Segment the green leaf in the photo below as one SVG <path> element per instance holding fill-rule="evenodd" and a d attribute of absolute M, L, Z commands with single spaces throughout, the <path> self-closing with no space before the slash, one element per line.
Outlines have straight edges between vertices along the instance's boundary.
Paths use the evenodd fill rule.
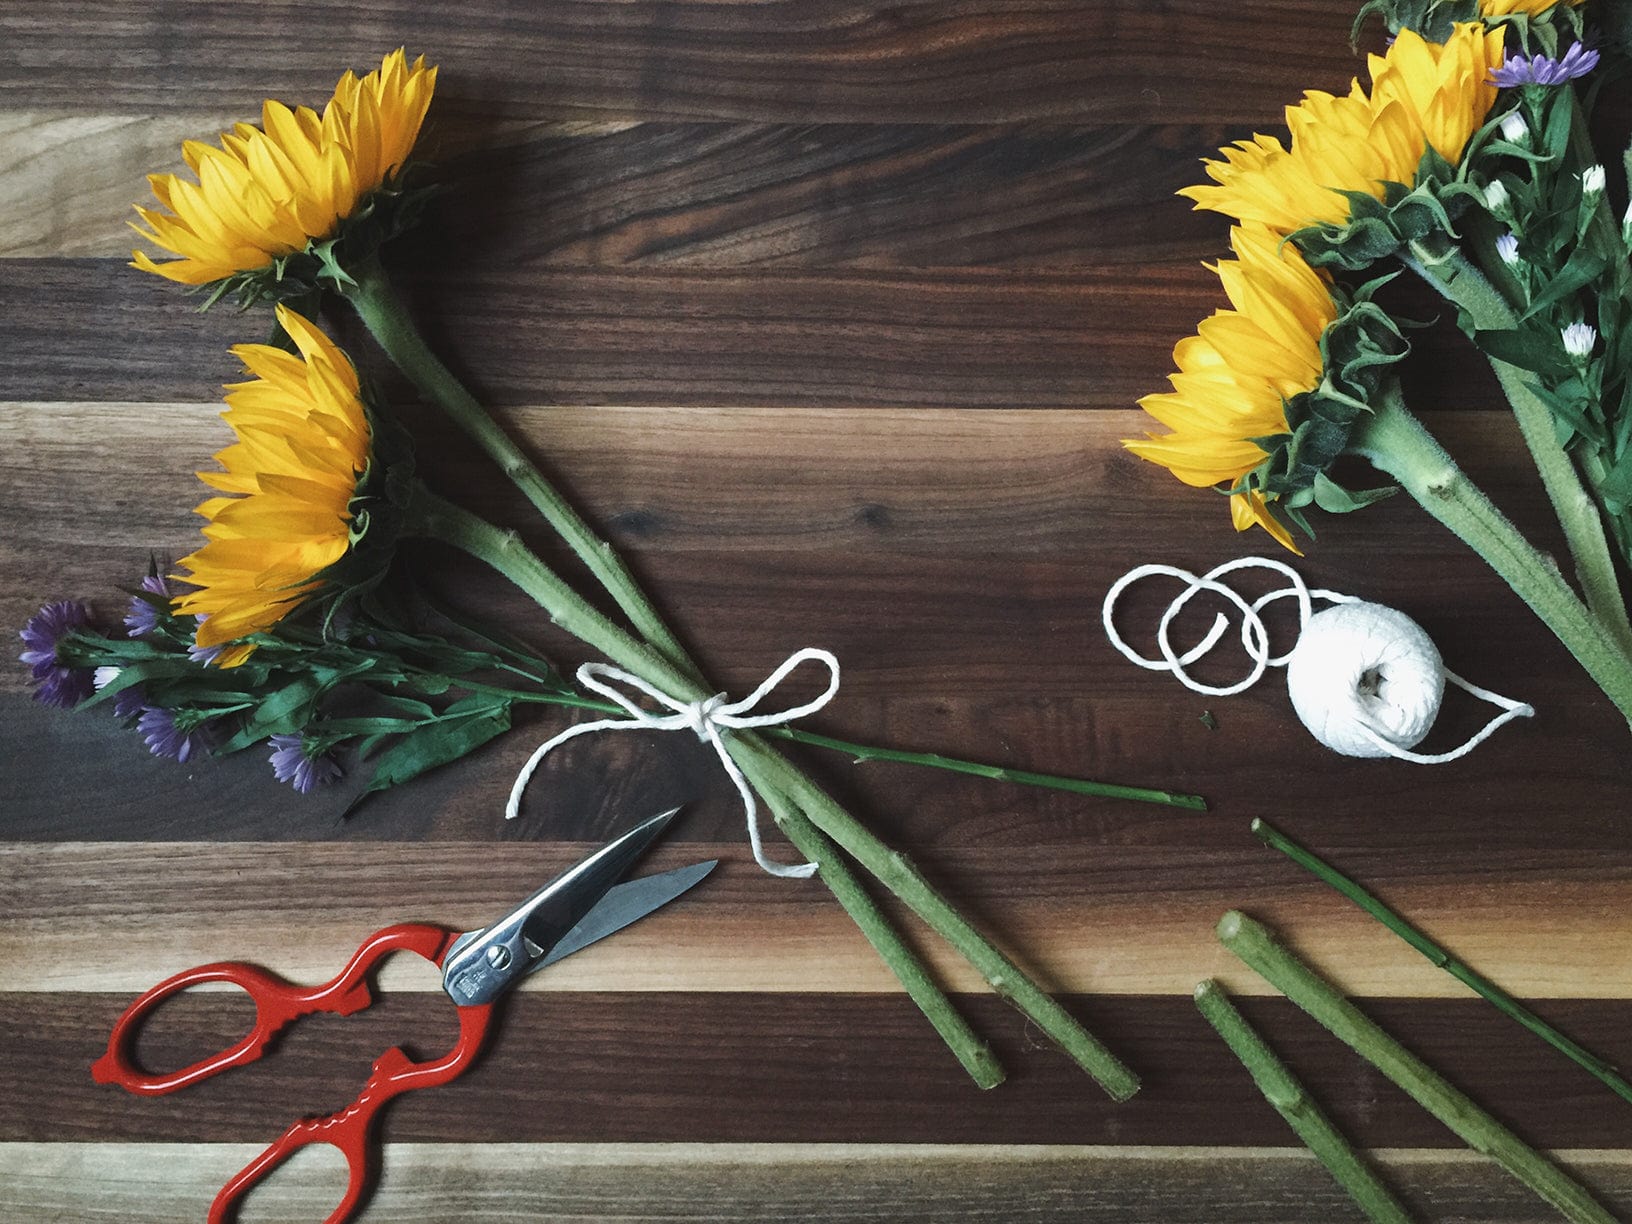
<path fill-rule="evenodd" d="M 1606 256 L 1582 244 L 1576 248 L 1565 265 L 1534 297 L 1530 305 L 1521 317 L 1521 322 L 1529 321 L 1545 310 L 1576 292 L 1597 278 L 1609 264 Z"/>
<path fill-rule="evenodd" d="M 319 685 L 307 678 L 302 678 L 265 697 L 240 730 L 217 750 L 221 754 L 236 752 L 272 735 L 298 733 L 309 719 L 312 705 L 319 693 Z"/>
<path fill-rule="evenodd" d="M 1569 377 L 1570 369 L 1563 356 L 1561 342 L 1535 328 L 1479 330 L 1472 335 L 1476 344 L 1486 355 L 1555 381 Z"/>
<path fill-rule="evenodd" d="M 1400 491 L 1396 485 L 1364 490 L 1349 490 L 1338 484 L 1323 473 L 1318 473 L 1315 478 L 1313 486 L 1315 502 L 1323 510 L 1329 513 L 1350 513 L 1392 496 Z"/>
<path fill-rule="evenodd" d="M 438 721 L 421 726 L 405 735 L 378 757 L 373 774 L 358 801 L 366 794 L 387 789 L 418 776 L 429 770 L 456 760 L 508 730 L 511 724 L 510 700 L 483 696 L 478 699 L 466 699 L 449 708 Z"/>

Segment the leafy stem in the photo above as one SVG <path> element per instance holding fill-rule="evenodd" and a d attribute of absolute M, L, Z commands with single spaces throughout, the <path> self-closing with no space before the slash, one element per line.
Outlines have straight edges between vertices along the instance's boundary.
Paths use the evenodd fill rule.
<path fill-rule="evenodd" d="M 1511 586 L 1573 654 L 1622 713 L 1632 720 L 1632 657 L 1620 639 L 1584 605 L 1546 557 L 1535 549 L 1470 479 L 1405 406 L 1396 383 L 1386 386 L 1368 415 L 1363 416 L 1350 438 L 1350 447 L 1395 479 L 1419 504 L 1478 553 Z"/>
<path fill-rule="evenodd" d="M 1572 459 L 1561 444 L 1550 408 L 1529 386 L 1525 370 L 1491 355 L 1488 360 L 1505 393 L 1563 531 L 1589 608 L 1628 650 L 1632 650 L 1632 631 L 1600 512 L 1583 485 Z M 1457 247 L 1442 243 L 1436 250 L 1421 242 L 1413 244 L 1404 262 L 1419 277 L 1464 311 L 1476 330 L 1508 330 L 1517 326 L 1518 319 L 1506 299 Z"/>

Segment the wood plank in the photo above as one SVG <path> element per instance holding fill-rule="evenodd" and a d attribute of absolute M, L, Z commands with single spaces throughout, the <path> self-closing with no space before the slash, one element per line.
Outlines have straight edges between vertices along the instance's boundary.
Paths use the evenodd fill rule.
<path fill-rule="evenodd" d="M 1116 1105 L 1001 1002 L 987 995 L 956 1000 L 1008 1068 L 1010 1079 L 989 1093 L 975 1088 L 903 996 L 872 995 L 641 992 L 516 995 L 506 1001 L 499 1030 L 479 1063 L 455 1083 L 397 1101 L 383 1119 L 385 1141 L 535 1142 L 1040 1143 L 1296 1146 L 1295 1139 L 1187 997 L 1062 996 L 1062 1001 L 1145 1077 L 1140 1093 Z M 128 998 L 114 994 L 0 994 L 0 1037 L 30 1055 L 5 1069 L 8 1098 L 52 1104 L 0 1118 L 0 1141 L 267 1141 L 295 1118 L 347 1105 L 383 1048 L 405 1041 L 427 1058 L 451 1044 L 457 1027 L 445 998 L 400 994 L 352 1018 L 319 1017 L 290 1030 L 267 1061 L 168 1097 L 142 1098 L 93 1082 L 87 1070 Z M 1632 1147 L 1632 1117 L 1600 1083 L 1520 1031 L 1481 1000 L 1362 1000 L 1377 1022 L 1532 1143 L 1544 1147 Z M 1242 999 L 1242 1008 L 1356 1144 L 1461 1149 L 1456 1137 L 1287 1001 Z M 248 1017 L 234 997 L 210 992 L 173 1004 L 139 1049 L 146 1066 L 185 1066 L 243 1031 Z M 1626 1056 L 1632 1001 L 1575 1001 L 1550 1005 L 1561 1025 L 1612 1059 Z"/>
<path fill-rule="evenodd" d="M 366 935 L 393 922 L 418 919 L 466 929 L 489 922 L 593 846 L 554 840 L 527 846 L 432 842 L 312 843 L 74 843 L 0 846 L 7 881 L 0 965 L 13 990 L 135 992 L 194 964 L 217 959 L 258 958 L 294 980 L 330 979 Z M 1211 928 L 1226 909 L 1239 905 L 1280 929 L 1348 991 L 1369 996 L 1468 998 L 1468 991 L 1326 888 L 1260 847 L 1235 822 L 1203 832 L 1188 839 L 1171 826 L 1158 848 L 1097 843 L 1080 836 L 911 847 L 926 872 L 1020 961 L 1057 990 L 1183 996 L 1203 977 L 1214 976 L 1238 993 L 1267 994 L 1270 988 L 1220 948 Z M 723 861 L 708 882 L 661 915 L 526 983 L 529 990 L 621 990 L 895 992 L 898 986 L 819 884 L 776 880 L 754 866 L 740 833 L 725 842 L 696 841 L 683 819 L 676 835 L 689 839 L 653 854 L 653 870 L 713 857 Z M 1448 855 L 1423 872 L 1380 865 L 1367 881 L 1472 965 L 1523 997 L 1632 996 L 1632 878 L 1625 856 L 1536 852 L 1522 868 L 1518 849 L 1485 855 L 1475 876 Z M 916 939 L 942 979 L 958 990 L 983 991 L 986 985 L 951 949 L 926 932 Z M 411 957 L 386 969 L 388 986 L 434 988 Z"/>
<path fill-rule="evenodd" d="M 415 317 L 430 339 L 489 404 L 728 406 L 1126 408 L 1143 395 L 1164 388 L 1173 345 L 1224 302 L 1213 275 L 1196 263 L 1053 269 L 551 268 L 516 265 L 503 244 L 421 229 L 394 252 Z M 218 309 L 199 319 L 174 286 L 110 260 L 17 259 L 0 264 L 8 289 L 0 298 L 0 337 L 10 358 L 0 373 L 0 402 L 56 399 L 207 402 L 239 371 L 227 347 L 265 336 L 266 316 Z M 1497 403 L 1488 375 L 1468 369 L 1464 341 L 1437 331 L 1412 336 L 1417 350 L 1412 401 L 1426 408 Z M 353 321 L 342 315 L 337 334 L 358 355 L 373 352 Z M 1220 253 L 1216 245 L 1195 252 L 1195 260 Z M 404 394 L 401 380 L 385 380 L 393 394 Z"/>
<path fill-rule="evenodd" d="M 0 16 L 0 43 L 10 47 L 13 67 L 0 81 L 0 106 L 10 109 L 250 109 L 269 96 L 315 103 L 328 96 L 342 67 L 376 64 L 382 52 L 403 44 L 443 67 L 439 109 L 487 116 L 739 119 L 785 121 L 1007 121 L 1045 118 L 1129 122 L 1268 122 L 1305 87 L 1344 91 L 1357 68 L 1340 21 L 1321 0 L 1287 0 L 1219 6 L 1194 0 L 1154 8 L 1137 0 L 951 0 L 882 10 L 857 0 L 814 0 L 753 4 L 642 0 L 610 6 L 579 0 L 522 10 L 495 0 L 462 4 L 456 14 L 400 0 L 340 9 L 284 0 L 268 3 L 187 0 L 167 6 L 162 19 L 111 0 L 73 0 L 44 14 L 10 5 Z M 1263 38 L 1264 22 L 1274 21 L 1276 38 Z"/>
<path fill-rule="evenodd" d="M 259 122 L 259 112 L 204 110 L 122 113 L 86 113 L 83 109 L 52 111 L 0 109 L 0 162 L 8 171 L 0 181 L 0 211 L 8 220 L 0 239 L 0 257 L 84 256 L 125 257 L 135 238 L 127 223 L 136 220 L 132 205 L 148 196 L 147 174 L 183 172 L 182 141 L 209 140 L 246 118 Z M 610 122 L 473 122 L 452 116 L 435 121 L 422 137 L 421 155 L 441 160 L 459 158 L 479 149 L 487 158 L 514 146 L 541 143 L 570 148 L 574 137 L 595 137 L 591 145 L 630 125 Z"/>
<path fill-rule="evenodd" d="M 1211 135 L 1173 126 L 754 124 L 506 125 L 497 131 L 452 121 L 428 127 L 421 144 L 446 192 L 432 204 L 426 224 L 447 233 L 482 233 L 516 261 L 541 266 L 1030 267 L 1187 261 L 1222 241 L 1222 221 L 1171 198 L 1179 188 L 1202 178 L 1198 159 L 1214 150 Z M 0 240 L 0 256 L 126 256 L 133 245 L 131 204 L 146 194 L 145 174 L 181 171 L 181 139 L 211 140 L 232 116 L 146 117 L 0 114 L 0 163 L 16 167 L 0 185 L 0 208 L 11 220 Z M 1159 200 L 1172 222 L 1154 230 L 1148 223 L 1152 204 Z"/>
<path fill-rule="evenodd" d="M 504 408 L 501 420 L 619 550 L 630 555 L 737 552 L 759 556 L 828 552 L 1065 559 L 1109 572 L 1125 558 L 1105 555 L 1105 540 L 1138 530 L 1174 543 L 1174 554 L 1255 542 L 1232 531 L 1218 506 L 1125 452 L 1118 441 L 1160 427 L 1138 410 L 1084 410 L 736 407 L 573 406 L 524 404 Z M 71 552 L 69 545 L 143 562 L 152 550 L 178 555 L 193 548 L 198 522 L 191 509 L 207 490 L 194 476 L 230 438 L 214 394 L 200 402 L 0 402 L 0 425 L 15 461 L 0 485 L 0 505 L 19 527 L 0 549 Z M 1516 523 L 1547 545 L 1550 513 L 1516 427 L 1508 415 L 1436 410 L 1423 419 Z M 393 407 L 417 434 L 420 469 L 482 515 L 525 528 L 536 513 L 491 472 L 472 444 L 425 410 L 403 401 Z M 1321 518 L 1322 536 L 1303 565 L 1331 564 L 1325 553 L 1390 555 L 1455 544 L 1423 527 L 1421 510 L 1398 498 L 1362 516 Z M 59 561 L 78 582 L 95 571 L 66 554 Z M 1387 583 L 1386 570 L 1366 580 Z"/>
<path fill-rule="evenodd" d="M 518 1217 L 555 1224 L 798 1221 L 827 1224 L 876 1218 L 887 1202 L 888 1218 L 906 1224 L 940 1224 L 951 1217 L 972 1224 L 1115 1222 L 1160 1219 L 1166 1224 L 1295 1224 L 1315 1216 L 1339 1222 L 1363 1218 L 1308 1154 L 1283 1148 L 805 1144 L 520 1144 L 394 1143 L 385 1147 L 380 1188 L 368 1207 L 370 1221 L 462 1220 L 475 1224 L 507 1224 Z M 85 1218 L 101 1210 L 131 1224 L 168 1224 L 198 1215 L 224 1180 L 260 1151 L 255 1145 L 130 1143 L 0 1144 L 0 1205 L 17 1224 Z M 1410 1205 L 1425 1216 L 1488 1224 L 1540 1221 L 1545 1209 L 1527 1189 L 1472 1152 L 1384 1149 L 1369 1154 Z M 253 1206 L 263 1224 L 307 1224 L 333 1205 L 339 1182 L 313 1163 L 270 1185 Z M 1570 1149 L 1552 1156 L 1610 1203 L 1632 1203 L 1632 1164 L 1624 1152 Z"/>

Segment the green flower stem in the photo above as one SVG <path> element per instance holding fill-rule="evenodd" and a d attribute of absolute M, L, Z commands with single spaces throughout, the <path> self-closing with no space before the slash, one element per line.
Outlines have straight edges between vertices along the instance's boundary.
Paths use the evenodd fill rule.
<path fill-rule="evenodd" d="M 637 631 L 672 666 L 697 681 L 702 675 L 650 603 L 609 543 L 599 538 L 546 478 L 427 347 L 377 259 L 353 270 L 355 284 L 344 293 L 383 349 L 427 399 L 444 410 L 500 466 L 571 547 L 618 604 Z M 972 775 L 1088 795 L 1143 801 L 1196 810 L 1207 810 L 1202 796 L 1008 769 L 931 754 L 868 747 L 787 727 L 772 731 L 780 737 L 851 754 L 857 759 L 905 762 Z"/>
<path fill-rule="evenodd" d="M 876 760 L 916 765 L 995 780 L 1096 796 L 1132 799 L 1199 811 L 1208 810 L 1206 800 L 1197 795 L 1125 786 L 1004 768 L 948 757 L 939 754 L 877 748 L 785 725 L 763 728 L 763 735 L 842 753 L 858 763 Z M 539 703 L 566 705 L 616 715 L 626 712 L 613 702 L 567 693 L 563 696 L 526 694 L 518 691 L 512 695 Z M 506 694 L 512 692 L 460 679 L 461 688 Z"/>
<path fill-rule="evenodd" d="M 1242 1016 L 1219 985 L 1210 979 L 1197 985 L 1194 994 L 1196 1005 L 1252 1076 L 1260 1091 L 1369 1219 L 1380 1224 L 1410 1224 L 1410 1215 L 1337 1129 L 1289 1069 Z"/>
<path fill-rule="evenodd" d="M 984 1090 L 995 1087 L 1005 1080 L 1005 1072 L 990 1048 L 953 1007 L 923 965 L 859 882 L 835 844 L 776 791 L 762 792 L 778 826 L 807 861 L 817 862 L 820 876 L 872 946 L 895 973 L 898 980 L 977 1085 Z"/>
<path fill-rule="evenodd" d="M 1423 507 L 1478 553 L 1526 602 L 1579 661 L 1621 712 L 1632 721 L 1632 656 L 1578 598 L 1548 559 L 1532 546 L 1472 482 L 1405 406 L 1396 386 L 1386 390 L 1357 425 L 1349 445 L 1398 482 Z"/>
<path fill-rule="evenodd" d="M 977 763 L 932 753 L 868 747 L 791 727 L 768 728 L 766 733 L 806 744 L 849 754 L 858 762 L 881 761 L 908 763 L 989 779 L 1095 796 L 1128 799 L 1199 811 L 1209 810 L 1206 799 L 1200 795 L 1098 782 Z"/>
<path fill-rule="evenodd" d="M 1340 1040 L 1352 1048 L 1477 1151 L 1492 1158 L 1576 1224 L 1614 1224 L 1614 1217 L 1597 1204 L 1583 1187 L 1525 1143 L 1379 1027 L 1314 970 L 1279 943 L 1268 929 L 1239 911 L 1229 911 L 1219 922 L 1217 932 L 1221 943 Z"/>
<path fill-rule="evenodd" d="M 1588 606 L 1628 649 L 1632 651 L 1632 630 L 1598 507 L 1587 492 L 1571 458 L 1560 443 L 1550 408 L 1528 387 L 1526 372 L 1498 358 L 1487 358 L 1506 395 L 1565 536 Z M 1509 330 L 1518 324 L 1509 302 L 1457 248 L 1448 245 L 1436 251 L 1416 242 L 1406 264 L 1446 298 L 1463 309 L 1479 330 Z"/>
<path fill-rule="evenodd" d="M 994 989 L 1009 998 L 1119 1100 L 1133 1095 L 1139 1080 L 980 934 L 899 855 L 894 853 L 761 739 L 752 733 L 727 733 L 726 746 L 752 786 L 763 796 L 781 795 L 917 913 L 985 976 Z M 424 490 L 410 513 L 410 529 L 455 546 L 494 568 L 536 600 L 555 623 L 624 669 L 640 675 L 678 701 L 698 701 L 710 695 L 707 688 L 660 657 L 652 647 L 636 641 L 587 603 L 525 547 L 514 533 L 502 530 Z M 951 1005 L 937 989 L 937 1006 L 951 1012 Z M 890 966 L 898 975 L 914 971 L 904 964 Z"/>
<path fill-rule="evenodd" d="M 960 952 L 1000 996 L 1010 1001 L 1099 1083 L 1114 1100 L 1125 1101 L 1138 1091 L 1140 1079 L 1006 956 L 996 948 L 930 885 L 906 856 L 883 845 L 863 825 L 752 733 L 730 736 L 726 747 L 747 776 L 761 778 L 802 807 L 810 819 Z"/>
<path fill-rule="evenodd" d="M 616 552 L 596 534 L 505 432 L 427 346 L 377 258 L 372 258 L 351 271 L 355 281 L 342 292 L 387 355 L 429 401 L 439 407 L 491 457 L 526 496 L 600 582 L 641 635 L 675 665 L 687 671 L 685 652 L 644 596 Z"/>
<path fill-rule="evenodd" d="M 1632 1087 L 1611 1064 L 1589 1051 L 1541 1019 L 1513 997 L 1449 953 L 1363 887 L 1260 818 L 1252 820 L 1251 832 L 1267 845 L 1279 851 L 1348 898 L 1433 963 L 1592 1074 L 1623 1099 L 1632 1102 Z"/>

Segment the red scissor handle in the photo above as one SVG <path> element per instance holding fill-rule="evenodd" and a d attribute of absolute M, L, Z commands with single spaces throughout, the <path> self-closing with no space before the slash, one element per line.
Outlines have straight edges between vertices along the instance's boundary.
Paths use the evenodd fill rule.
<path fill-rule="evenodd" d="M 416 1064 L 398 1046 L 390 1049 L 376 1061 L 368 1081 L 352 1104 L 325 1118 L 299 1121 L 224 1186 L 210 1207 L 207 1224 L 227 1224 L 235 1218 L 236 1207 L 249 1191 L 301 1148 L 313 1144 L 328 1144 L 338 1149 L 348 1162 L 349 1178 L 345 1195 L 324 1224 L 340 1224 L 352 1218 L 373 1182 L 375 1166 L 369 1131 L 375 1114 L 387 1101 L 404 1092 L 443 1084 L 459 1076 L 475 1058 L 485 1039 L 493 1004 L 459 1007 L 460 1033 L 457 1042 L 446 1055 Z"/>
<path fill-rule="evenodd" d="M 164 1095 L 261 1057 L 274 1035 L 295 1019 L 322 1011 L 346 1016 L 369 1006 L 374 1000 L 368 978 L 378 961 L 397 951 L 410 951 L 439 965 L 456 934 L 438 926 L 403 924 L 383 929 L 366 940 L 339 975 L 325 985 L 310 987 L 293 984 L 256 966 L 238 962 L 218 962 L 183 971 L 153 987 L 131 1004 L 114 1025 L 106 1053 L 90 1068 L 96 1082 L 117 1084 L 138 1095 Z M 134 1035 L 155 1007 L 189 987 L 222 981 L 242 987 L 256 1005 L 256 1019 L 250 1032 L 236 1044 L 177 1072 L 147 1074 L 132 1061 Z"/>
<path fill-rule="evenodd" d="M 162 1095 L 257 1059 L 282 1027 L 303 1016 L 323 1011 L 347 1015 L 367 1007 L 374 1000 L 368 977 L 381 959 L 398 951 L 412 952 L 440 966 L 457 934 L 443 928 L 418 924 L 401 924 L 383 929 L 365 941 L 336 979 L 317 987 L 298 986 L 252 965 L 229 961 L 201 966 L 161 982 L 132 1003 L 115 1024 L 106 1053 L 91 1066 L 96 1082 L 113 1082 L 139 1095 Z M 324 1224 L 341 1224 L 359 1207 L 375 1172 L 368 1144 L 371 1123 L 380 1106 L 403 1092 L 443 1084 L 460 1075 L 475 1058 L 484 1042 L 491 1016 L 492 1004 L 459 1008 L 460 1034 L 453 1048 L 438 1058 L 416 1063 L 395 1046 L 378 1059 L 354 1103 L 326 1118 L 299 1121 L 223 1187 L 209 1210 L 208 1224 L 225 1224 L 233 1218 L 237 1204 L 257 1184 L 302 1147 L 319 1142 L 337 1147 L 348 1162 L 349 1180 L 344 1199 Z M 249 1034 L 237 1044 L 178 1072 L 152 1075 L 137 1067 L 130 1056 L 135 1032 L 156 1006 L 189 986 L 224 981 L 240 986 L 256 1003 L 256 1020 Z"/>

